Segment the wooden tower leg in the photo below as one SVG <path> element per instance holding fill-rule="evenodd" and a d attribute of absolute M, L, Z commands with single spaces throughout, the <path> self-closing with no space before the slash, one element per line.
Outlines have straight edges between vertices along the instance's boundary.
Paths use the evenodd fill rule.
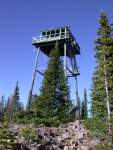
<path fill-rule="evenodd" d="M 35 62 L 33 73 L 32 80 L 29 93 L 28 100 L 27 109 L 30 109 L 30 107 L 32 103 L 32 94 L 35 80 L 35 77 L 37 70 L 38 61 L 40 50 L 38 47 L 37 52 Z"/>
<path fill-rule="evenodd" d="M 73 72 L 74 75 L 73 76 L 75 80 L 76 93 L 75 91 L 76 95 L 76 99 L 77 107 L 76 116 L 79 120 L 80 116 L 80 101 L 78 92 L 78 88 L 77 75 L 79 75 L 79 73 L 76 62 L 76 57 L 74 56 L 72 57 L 70 57 L 71 65 Z"/>
<path fill-rule="evenodd" d="M 64 43 L 64 69 L 65 77 L 67 77 L 67 66 L 66 68 L 67 63 L 67 59 L 66 48 L 66 43 Z"/>
<path fill-rule="evenodd" d="M 78 93 L 78 87 L 77 76 L 75 76 L 76 89 L 76 95 L 77 107 L 77 118 L 80 119 L 80 99 Z"/>

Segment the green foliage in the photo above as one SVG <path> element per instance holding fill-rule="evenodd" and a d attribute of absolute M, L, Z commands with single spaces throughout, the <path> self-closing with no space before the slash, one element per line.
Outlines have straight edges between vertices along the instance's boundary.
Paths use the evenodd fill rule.
<path fill-rule="evenodd" d="M 62 114 L 57 115 L 55 116 L 49 117 L 49 116 L 47 117 L 41 116 L 40 112 L 36 111 L 38 112 L 30 111 L 24 111 L 19 114 L 18 115 L 16 122 L 20 124 L 25 124 L 32 123 L 39 124 L 43 124 L 47 126 L 58 126 L 62 123 L 67 123 L 65 122 L 73 121 L 73 120 L 72 116 L 70 119 L 70 115 L 68 113 L 64 115 Z"/>
<path fill-rule="evenodd" d="M 105 138 L 108 132 L 108 125 L 106 121 L 104 120 L 99 120 L 98 117 L 96 118 L 90 118 L 86 120 L 84 120 L 84 123 L 83 121 L 85 128 L 88 128 L 86 129 L 91 130 L 93 135 L 97 138 L 100 139 Z"/>
<path fill-rule="evenodd" d="M 14 113 L 18 112 L 23 109 L 22 106 L 21 102 L 20 102 L 19 89 L 18 85 L 18 81 L 17 80 L 16 85 L 14 92 L 12 102 L 13 100 L 14 109 Z"/>
<path fill-rule="evenodd" d="M 52 121 L 55 116 L 62 115 L 67 116 L 67 112 L 69 112 L 69 109 L 72 104 L 70 98 L 69 93 L 69 89 L 68 85 L 67 80 L 64 74 L 63 66 L 62 62 L 60 58 L 60 53 L 58 47 L 58 43 L 56 43 L 56 47 L 51 52 L 49 61 L 47 69 L 44 74 L 44 77 L 41 89 L 40 90 L 40 95 L 36 98 L 34 103 L 32 109 L 37 115 L 37 111 L 39 114 L 39 118 L 52 118 Z"/>
<path fill-rule="evenodd" d="M 82 105 L 81 112 L 81 119 L 85 119 L 85 103 L 86 102 L 82 101 Z"/>
<path fill-rule="evenodd" d="M 3 144 L 0 144 L 0 150 L 4 150 L 4 148 Z"/>
<path fill-rule="evenodd" d="M 111 112 L 113 109 L 112 110 L 113 106 L 113 74 L 112 76 L 113 70 L 113 39 L 111 35 L 112 33 L 112 28 L 109 23 L 109 21 L 107 17 L 104 12 L 101 12 L 100 15 L 100 22 L 99 20 L 100 26 L 98 32 L 97 30 L 98 37 L 95 43 L 96 44 L 95 49 L 95 54 L 96 64 L 95 71 L 93 75 L 92 90 L 91 97 L 92 101 L 92 105 L 91 107 L 92 115 L 93 117 L 97 117 L 100 119 L 106 119 L 107 115 L 107 109 L 106 94 L 105 77 L 107 80 L 107 85 L 109 97 L 110 107 L 111 105 Z"/>
<path fill-rule="evenodd" d="M 21 111 L 16 114 L 16 118 L 15 121 L 20 124 L 23 124 L 21 123 L 26 124 L 35 122 L 36 116 L 37 118 L 38 113 L 36 113 L 32 111 L 25 111 L 23 110 Z"/>
<path fill-rule="evenodd" d="M 2 94 L 0 101 L 0 121 L 3 121 L 4 120 L 5 108 L 5 100 L 3 95 Z"/>
<path fill-rule="evenodd" d="M 84 91 L 84 98 L 82 102 L 81 115 L 82 120 L 83 119 L 87 119 L 88 115 L 87 104 L 87 93 L 85 88 Z"/>
<path fill-rule="evenodd" d="M 28 139 L 35 140 L 37 137 L 36 130 L 32 129 L 34 128 L 27 127 L 26 128 L 22 128 L 21 131 L 21 136 L 25 138 L 25 140 L 30 140 Z"/>
<path fill-rule="evenodd" d="M 42 124 L 43 124 L 49 127 L 52 126 L 57 126 L 61 123 L 58 117 L 52 117 L 50 118 L 37 118 L 35 119 L 35 123 Z"/>
<path fill-rule="evenodd" d="M 98 150 L 112 150 L 113 148 L 112 146 L 106 144 L 102 145 L 104 144 L 99 144 L 95 146 L 95 149 Z"/>
<path fill-rule="evenodd" d="M 10 122 L 17 121 L 18 117 L 19 114 L 22 113 L 23 109 L 24 109 L 22 103 L 20 102 L 19 89 L 18 85 L 18 81 L 17 81 L 14 91 L 13 95 L 12 95 L 8 98 L 7 103 L 4 108 L 4 121 L 9 121 Z"/>
<path fill-rule="evenodd" d="M 15 137 L 16 135 L 10 131 L 8 127 L 8 123 L 6 122 L 3 124 L 1 124 L 0 129 L 0 146 L 1 150 L 4 149 L 2 150 L 7 149 L 10 147 L 10 149 L 12 149 L 13 150 L 16 143 L 15 141 Z"/>

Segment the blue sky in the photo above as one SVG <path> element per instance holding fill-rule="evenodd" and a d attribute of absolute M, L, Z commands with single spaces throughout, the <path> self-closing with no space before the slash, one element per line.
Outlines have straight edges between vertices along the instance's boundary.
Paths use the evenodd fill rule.
<path fill-rule="evenodd" d="M 13 93 L 15 85 L 17 80 L 19 81 L 20 93 L 21 100 L 25 103 L 27 99 L 29 91 L 34 63 L 35 55 L 34 49 L 31 43 L 33 36 L 39 35 L 39 31 L 46 28 L 57 27 L 59 26 L 70 25 L 72 31 L 81 48 L 81 55 L 77 57 L 78 64 L 80 68 L 81 75 L 79 77 L 79 94 L 82 99 L 83 95 L 83 91 L 86 87 L 88 91 L 88 95 L 90 94 L 91 80 L 92 73 L 94 70 L 95 61 L 94 56 L 94 42 L 96 38 L 96 32 L 98 28 L 99 24 L 98 25 L 99 13 L 102 8 L 109 17 L 113 23 L 113 0 L 31 0 L 0 0 L 0 95 L 4 94 L 6 98 Z M 38 91 L 42 77 L 38 76 L 35 85 L 34 91 Z M 43 56 L 43 64 L 46 63 L 46 57 L 41 54 L 40 59 L 41 61 Z M 74 98 L 74 88 L 72 95 Z M 72 86 L 74 87 L 74 83 L 72 82 Z"/>

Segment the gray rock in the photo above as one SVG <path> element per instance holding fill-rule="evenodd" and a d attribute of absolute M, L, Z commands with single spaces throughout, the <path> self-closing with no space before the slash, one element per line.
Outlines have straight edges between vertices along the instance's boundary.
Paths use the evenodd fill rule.
<path fill-rule="evenodd" d="M 91 145 L 92 147 L 94 146 L 98 143 L 95 139 L 89 138 L 89 131 L 88 131 L 83 127 L 81 122 L 77 120 L 78 121 L 67 123 L 68 124 L 63 124 L 58 127 L 47 127 L 42 124 L 40 125 L 33 125 L 35 124 L 27 125 L 19 125 L 13 126 L 9 129 L 16 135 L 16 140 L 17 138 L 18 142 L 23 143 L 24 146 L 25 144 L 27 148 L 33 150 L 39 149 L 40 150 L 62 150 L 60 149 L 67 150 L 87 150 L 91 149 Z M 35 129 L 37 134 L 37 141 L 33 141 L 31 137 L 31 141 L 24 141 L 26 140 L 22 137 L 18 136 L 21 129 L 21 128 L 30 127 Z"/>

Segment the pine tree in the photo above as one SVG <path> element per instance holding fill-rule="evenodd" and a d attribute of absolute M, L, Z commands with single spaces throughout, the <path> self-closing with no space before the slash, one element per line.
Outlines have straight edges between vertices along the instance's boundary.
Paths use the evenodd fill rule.
<path fill-rule="evenodd" d="M 14 109 L 13 100 L 13 96 L 11 95 L 10 97 L 9 95 L 6 106 L 5 119 L 6 121 L 7 119 L 11 122 L 13 120 L 14 116 Z"/>
<path fill-rule="evenodd" d="M 84 98 L 82 102 L 81 115 L 82 120 L 83 119 L 87 119 L 88 115 L 87 104 L 87 92 L 85 87 L 84 92 Z"/>
<path fill-rule="evenodd" d="M 100 27 L 97 33 L 99 36 L 99 37 L 96 42 L 96 58 L 97 64 L 93 78 L 92 95 L 92 114 L 94 119 L 96 117 L 96 121 L 100 120 L 102 125 L 102 121 L 104 120 L 104 124 L 106 124 L 106 131 L 104 130 L 104 134 L 106 132 L 106 135 L 108 130 L 109 132 L 108 131 L 109 139 L 111 144 L 113 137 L 111 137 L 112 133 L 110 121 L 112 116 L 113 100 L 113 74 L 112 76 L 113 68 L 113 44 L 112 31 L 113 31 L 111 26 L 109 23 L 107 16 L 102 12 L 101 11 L 100 18 Z"/>
<path fill-rule="evenodd" d="M 11 122 L 15 120 L 17 120 L 19 113 L 21 113 L 22 109 L 23 111 L 23 106 L 21 102 L 20 103 L 19 89 L 18 85 L 18 81 L 17 80 L 16 85 L 14 91 L 14 93 L 10 96 L 9 97 L 7 101 L 6 112 L 5 114 L 7 115 L 5 115 L 6 121 L 7 119 Z"/>
<path fill-rule="evenodd" d="M 17 80 L 16 85 L 14 91 L 14 93 L 10 96 L 8 98 L 7 103 L 5 109 L 5 120 L 7 120 L 11 122 L 13 121 L 17 121 L 18 119 L 18 115 L 23 112 L 24 108 L 21 102 L 20 103 L 19 89 L 18 85 L 18 81 Z"/>
<path fill-rule="evenodd" d="M 101 12 L 100 15 L 100 22 L 99 20 L 100 25 L 99 29 L 97 33 L 99 37 L 98 38 L 95 43 L 96 43 L 95 52 L 96 63 L 97 63 L 93 77 L 92 94 L 91 93 L 92 101 L 92 113 L 93 117 L 98 117 L 101 119 L 106 119 L 108 115 L 108 110 L 107 101 L 109 97 L 109 100 L 111 108 L 112 108 L 113 104 L 113 74 L 112 76 L 113 68 L 113 38 L 111 37 L 112 31 L 112 29 L 110 25 L 107 17 L 104 12 Z M 107 94 L 108 94 L 108 98 L 107 99 Z M 107 92 L 108 90 L 108 93 Z"/>
<path fill-rule="evenodd" d="M 2 94 L 0 101 L 0 120 L 3 120 L 4 116 L 5 108 L 5 100 L 3 95 Z"/>
<path fill-rule="evenodd" d="M 13 97 L 12 102 L 13 100 L 12 104 L 13 102 L 14 112 L 15 113 L 21 110 L 22 108 L 22 106 L 20 100 L 19 91 L 18 82 L 17 80 L 16 85 L 14 91 Z"/>
<path fill-rule="evenodd" d="M 69 93 L 69 88 L 67 84 L 67 80 L 64 74 L 63 66 L 62 62 L 60 58 L 60 53 L 58 47 L 58 43 L 56 43 L 55 50 L 54 48 L 51 52 L 49 61 L 47 69 L 44 74 L 44 77 L 42 85 L 40 92 L 40 94 L 37 99 L 38 100 L 35 100 L 34 108 L 36 111 L 40 111 L 40 114 L 44 117 L 51 117 L 57 115 L 62 115 L 63 113 L 64 117 L 67 112 L 68 112 L 71 105 L 71 103 Z"/>

